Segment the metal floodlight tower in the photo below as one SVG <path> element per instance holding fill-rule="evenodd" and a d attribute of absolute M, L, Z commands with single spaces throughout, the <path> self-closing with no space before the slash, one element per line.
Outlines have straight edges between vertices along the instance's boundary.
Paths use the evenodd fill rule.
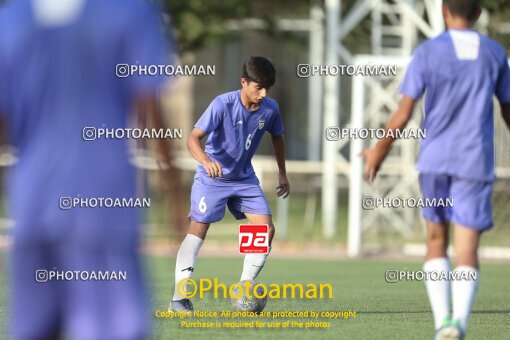
<path fill-rule="evenodd" d="M 338 150 L 335 143 L 325 141 L 325 135 L 323 138 L 323 165 L 322 188 L 322 212 L 323 236 L 329 239 L 333 237 L 336 230 L 337 218 L 337 175 L 335 166 L 337 159 Z M 340 23 L 340 18 L 341 0 L 326 0 L 327 32 L 326 64 L 331 65 L 338 64 L 339 58 L 336 47 L 339 42 L 338 30 Z M 323 121 L 324 131 L 329 127 L 338 125 L 339 121 L 340 84 L 338 78 L 333 76 L 328 76 L 325 78 L 324 91 L 324 114 Z"/>
<path fill-rule="evenodd" d="M 409 57 L 417 43 L 419 31 L 427 37 L 432 37 L 445 30 L 442 15 L 442 0 L 358 0 L 343 18 L 341 16 L 342 0 L 325 0 L 327 24 L 327 45 L 326 64 L 355 64 L 356 59 L 341 41 L 370 14 L 372 21 L 372 56 Z M 337 192 L 337 176 L 336 165 L 340 162 L 347 162 L 351 169 L 346 175 L 350 178 L 348 256 L 357 256 L 361 250 L 361 221 L 362 213 L 361 202 L 362 185 L 361 178 L 362 160 L 352 153 L 364 146 L 355 141 L 329 142 L 323 138 L 322 210 L 323 234 L 326 238 L 331 238 L 336 231 Z M 324 111 L 323 128 L 337 125 L 340 120 L 340 97 L 341 91 L 339 78 L 328 76 L 324 82 Z M 369 99 L 380 103 L 371 103 L 365 107 L 368 98 L 353 104 L 353 111 L 383 106 L 394 107 L 395 103 L 388 99 L 395 95 L 395 86 L 382 86 L 378 80 L 367 77 L 363 78 L 375 95 Z M 339 152 L 340 148 L 351 142 L 351 160 L 346 160 Z M 402 157 L 402 161 L 408 163 L 413 156 L 413 151 L 407 148 L 397 157 Z M 364 126 L 366 119 L 353 113 L 350 121 L 358 125 Z M 363 97 L 364 84 L 359 82 L 354 84 L 353 92 Z M 403 225 L 411 215 L 407 216 L 402 223 Z M 345 127 L 352 126 L 349 122 Z"/>

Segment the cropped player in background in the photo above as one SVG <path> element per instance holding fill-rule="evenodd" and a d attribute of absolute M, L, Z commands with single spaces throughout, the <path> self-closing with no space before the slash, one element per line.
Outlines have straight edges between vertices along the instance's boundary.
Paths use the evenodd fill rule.
<path fill-rule="evenodd" d="M 22 0 L 8 2 L 0 8 L 0 112 L 9 143 L 17 148 L 19 161 L 7 174 L 7 205 L 9 217 L 15 221 L 13 249 L 11 259 L 11 336 L 15 339 L 48 339 L 63 336 L 72 339 L 140 339 L 148 334 L 149 314 L 141 267 L 137 253 L 140 215 L 138 208 L 77 207 L 63 211 L 59 206 L 60 197 L 130 199 L 137 198 L 135 169 L 129 162 L 127 140 L 107 140 L 85 141 L 82 136 L 84 127 L 111 128 L 125 128 L 130 114 L 136 105 L 144 114 L 157 114 L 157 91 L 161 83 L 161 78 L 136 76 L 116 78 L 116 64 L 161 64 L 167 61 L 157 13 L 141 0 Z M 50 280 L 48 275 L 36 276 L 36 271 L 126 272 L 126 281 Z"/>
<path fill-rule="evenodd" d="M 175 274 L 175 291 L 170 308 L 175 311 L 192 311 L 193 306 L 190 300 L 180 294 L 178 284 L 181 280 L 191 277 L 199 251 L 211 223 L 217 222 L 224 217 L 226 205 L 237 220 L 246 218 L 253 224 L 269 224 L 269 243 L 270 247 L 275 230 L 272 221 L 270 208 L 251 164 L 251 160 L 265 132 L 269 131 L 279 171 L 279 182 L 277 196 L 285 198 L 290 194 L 290 188 L 286 173 L 285 156 L 284 128 L 277 103 L 267 96 L 269 89 L 274 85 L 276 73 L 273 64 L 265 57 L 251 57 L 242 67 L 241 90 L 223 94 L 215 98 L 198 121 L 188 139 L 188 147 L 192 155 L 199 163 L 191 192 L 190 224 L 188 233 L 181 245 L 177 255 Z M 241 280 L 254 280 L 264 265 L 268 254 L 246 254 Z M 199 141 L 209 134 L 204 151 Z"/>
<path fill-rule="evenodd" d="M 449 222 L 454 223 L 454 247 L 457 259 L 456 274 L 465 277 L 474 272 L 477 280 L 426 281 L 426 286 L 434 317 L 437 339 L 454 339 L 463 338 L 467 328 L 468 319 L 475 297 L 480 276 L 477 251 L 481 234 L 492 227 L 492 187 L 495 176 L 494 165 L 494 138 L 493 94 L 497 96 L 502 108 L 503 117 L 510 129 L 510 70 L 504 48 L 494 41 L 471 29 L 481 13 L 479 0 L 445 0 L 443 4 L 443 14 L 448 31 L 422 44 L 416 50 L 401 87 L 403 97 L 397 110 L 390 119 L 385 128 L 393 130 L 403 129 L 411 117 L 416 101 L 425 94 L 425 113 L 421 126 L 426 132 L 426 138 L 422 142 L 417 168 L 420 173 L 420 186 L 424 199 L 453 199 L 453 208 L 425 208 L 422 213 L 427 222 L 427 254 L 423 270 L 427 272 L 437 271 L 450 272 L 450 266 L 447 256 Z M 365 164 L 365 176 L 370 182 L 374 179 L 391 146 L 394 139 L 388 138 L 379 141 L 375 147 L 364 151 Z M 453 315 L 450 314 L 450 289 L 452 293 Z"/>

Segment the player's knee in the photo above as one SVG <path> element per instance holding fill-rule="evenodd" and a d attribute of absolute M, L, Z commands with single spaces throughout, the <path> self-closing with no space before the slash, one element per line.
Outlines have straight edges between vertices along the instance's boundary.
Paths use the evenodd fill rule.
<path fill-rule="evenodd" d="M 479 263 L 478 262 L 478 254 L 476 250 L 474 251 L 460 251 L 456 248 L 455 255 L 456 253 L 456 258 L 457 266 L 467 266 L 471 267 L 478 268 Z"/>
<path fill-rule="evenodd" d="M 477 247 L 472 246 L 468 245 L 461 245 L 455 244 L 455 253 L 457 258 L 460 259 L 464 259 L 467 261 L 471 261 L 476 260 L 478 256 L 478 251 Z"/>
<path fill-rule="evenodd" d="M 427 240 L 427 253 L 426 257 L 429 259 L 440 257 L 446 257 L 447 243 L 448 243 L 447 236 L 443 233 L 438 232 L 436 233 L 429 233 Z"/>
<path fill-rule="evenodd" d="M 269 231 L 269 243 L 271 246 L 272 239 L 274 238 L 275 232 L 275 228 L 272 222 L 268 223 L 269 228 L 268 232 Z"/>
<path fill-rule="evenodd" d="M 275 233 L 275 229 L 274 225 L 271 221 L 268 223 L 269 229 L 269 233 L 270 235 L 274 235 Z"/>
<path fill-rule="evenodd" d="M 442 237 L 431 238 L 429 237 L 427 241 L 427 247 L 429 252 L 433 252 L 440 251 L 442 252 L 446 251 L 447 245 L 447 239 Z"/>
<path fill-rule="evenodd" d="M 188 232 L 190 234 L 192 234 L 204 240 L 207 234 L 210 224 L 206 224 L 193 221 L 191 221 Z"/>
<path fill-rule="evenodd" d="M 428 233 L 427 242 L 430 244 L 437 244 L 446 243 L 447 241 L 447 234 L 442 231 L 433 231 L 435 232 L 430 232 Z"/>

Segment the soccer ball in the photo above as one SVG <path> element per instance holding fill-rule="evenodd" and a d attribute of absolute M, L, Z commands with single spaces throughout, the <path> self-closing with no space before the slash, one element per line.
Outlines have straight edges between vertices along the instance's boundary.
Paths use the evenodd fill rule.
<path fill-rule="evenodd" d="M 231 301 L 232 305 L 234 309 L 239 311 L 260 312 L 263 310 L 266 305 L 267 301 L 267 289 L 266 294 L 263 298 L 259 298 L 255 297 L 254 292 L 254 286 L 257 285 L 257 282 L 253 280 L 246 280 L 240 282 L 232 288 Z M 264 293 L 264 289 L 262 286 L 258 286 L 256 292 L 257 296 L 262 296 Z M 245 283 L 250 282 L 249 290 L 247 295 Z M 248 294 L 251 297 L 247 297 Z"/>

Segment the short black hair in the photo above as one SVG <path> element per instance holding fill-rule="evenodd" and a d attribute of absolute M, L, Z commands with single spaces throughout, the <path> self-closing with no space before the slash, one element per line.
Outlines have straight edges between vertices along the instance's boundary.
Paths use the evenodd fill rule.
<path fill-rule="evenodd" d="M 252 56 L 243 64 L 242 73 L 242 78 L 244 78 L 249 82 L 253 81 L 253 82 L 257 83 L 260 87 L 268 89 L 274 85 L 276 81 L 276 71 L 273 63 L 268 59 L 264 57 L 260 56 Z"/>
<path fill-rule="evenodd" d="M 476 18 L 477 11 L 481 9 L 480 0 L 443 0 L 443 2 L 448 8 L 453 16 L 461 17 L 468 20 L 472 20 Z"/>

